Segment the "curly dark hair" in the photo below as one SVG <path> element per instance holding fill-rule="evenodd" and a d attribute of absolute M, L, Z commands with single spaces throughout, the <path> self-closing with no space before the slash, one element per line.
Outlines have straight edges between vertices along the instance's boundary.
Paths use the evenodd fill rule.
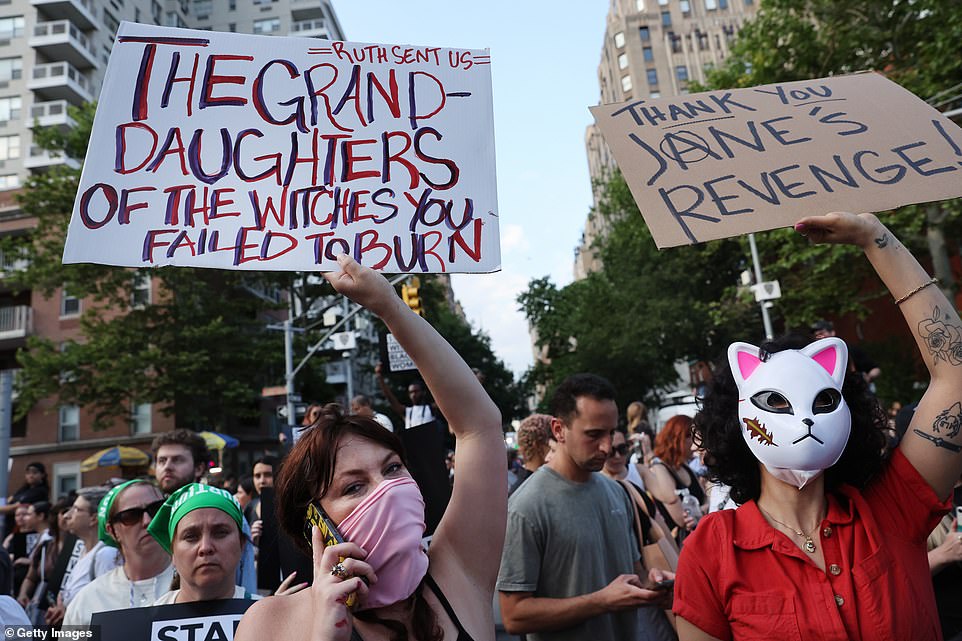
<path fill-rule="evenodd" d="M 745 442 L 738 416 L 738 390 L 726 358 L 723 364 L 719 366 L 696 415 L 693 433 L 696 445 L 705 450 L 705 461 L 710 481 L 723 483 L 731 487 L 731 499 L 740 504 L 759 498 L 761 487 L 760 465 Z M 851 412 L 852 421 L 849 439 L 839 461 L 825 472 L 826 491 L 831 491 L 845 483 L 861 489 L 879 472 L 885 459 L 886 433 L 886 415 L 859 374 L 849 371 L 844 381 L 842 395 Z M 770 354 L 789 349 L 800 349 L 812 341 L 794 333 L 762 344 L 761 349 L 763 360 Z"/>

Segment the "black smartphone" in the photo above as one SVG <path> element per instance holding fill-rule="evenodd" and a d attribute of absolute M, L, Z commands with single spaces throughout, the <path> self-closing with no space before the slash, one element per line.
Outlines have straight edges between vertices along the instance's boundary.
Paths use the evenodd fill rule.
<path fill-rule="evenodd" d="M 661 581 L 654 584 L 651 589 L 654 590 L 670 590 L 673 588 L 675 581 L 674 579 L 666 579 L 668 580 Z"/>

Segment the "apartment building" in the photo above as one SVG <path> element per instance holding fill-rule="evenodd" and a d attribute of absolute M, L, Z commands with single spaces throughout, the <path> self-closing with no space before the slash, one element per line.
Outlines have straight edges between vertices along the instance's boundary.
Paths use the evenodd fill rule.
<path fill-rule="evenodd" d="M 97 99 L 117 27 L 122 20 L 169 26 L 270 35 L 288 35 L 342 40 L 344 36 L 330 0 L 0 0 L 0 234 L 19 233 L 37 224 L 19 210 L 14 197 L 28 175 L 62 164 L 76 165 L 78 160 L 53 156 L 32 144 L 32 130 L 36 125 L 73 127 L 67 108 Z M 92 419 L 81 406 L 60 406 L 52 399 L 31 409 L 26 419 L 12 425 L 10 487 L 15 490 L 22 481 L 24 465 L 35 460 L 46 463 L 54 498 L 80 486 L 98 483 L 119 472 L 117 468 L 81 473 L 80 461 L 100 449 L 123 444 L 147 450 L 154 434 L 174 428 L 173 419 L 149 404 L 131 407 L 130 420 L 121 420 L 106 430 L 93 432 Z M 48 300 L 36 292 L 15 293 L 3 285 L 3 275 L 23 266 L 16 257 L 0 257 L 0 368 L 16 368 L 15 354 L 32 334 L 60 343 L 76 336 L 85 302 L 61 290 Z M 135 303 L 149 301 L 157 292 L 148 279 L 142 279 Z"/>
<path fill-rule="evenodd" d="M 727 58 L 730 45 L 743 23 L 753 15 L 760 0 L 611 0 L 598 70 L 599 104 L 605 104 L 686 94 L 692 82 L 704 83 L 706 72 Z M 574 271 L 576 280 L 601 267 L 591 245 L 607 231 L 605 221 L 599 216 L 589 214 L 575 258 Z M 616 165 L 598 128 L 592 125 L 587 128 L 585 142 L 591 181 L 602 180 Z M 595 205 L 598 197 L 597 189 L 593 186 Z"/>

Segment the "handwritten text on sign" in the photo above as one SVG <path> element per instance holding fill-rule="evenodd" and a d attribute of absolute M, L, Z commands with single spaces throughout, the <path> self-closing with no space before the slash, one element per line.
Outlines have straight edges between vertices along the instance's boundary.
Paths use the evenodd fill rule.
<path fill-rule="evenodd" d="M 802 216 L 838 211 L 881 211 L 903 205 L 962 196 L 962 130 L 914 95 L 878 74 L 866 73 L 838 77 L 595 107 L 591 111 L 620 167 L 659 248 L 680 245 L 791 225 Z"/>
<path fill-rule="evenodd" d="M 92 262 L 133 267 L 171 265 L 263 270 L 335 269 L 337 254 L 348 253 L 364 264 L 386 272 L 489 272 L 500 267 L 495 176 L 490 61 L 487 51 L 347 43 L 304 38 L 283 38 L 184 30 L 125 23 L 120 28 L 108 67 L 65 249 L 63 262 Z"/>

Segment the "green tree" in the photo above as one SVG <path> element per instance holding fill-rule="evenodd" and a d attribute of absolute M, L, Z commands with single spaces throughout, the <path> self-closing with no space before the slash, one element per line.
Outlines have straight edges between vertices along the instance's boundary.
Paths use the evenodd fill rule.
<path fill-rule="evenodd" d="M 518 300 L 547 359 L 537 363 L 527 376 L 531 384 L 545 386 L 549 398 L 551 388 L 571 373 L 586 371 L 601 375 L 615 382 L 621 404 L 644 398 L 653 399 L 661 388 L 677 382 L 676 361 L 713 359 L 733 338 L 762 333 L 755 303 L 736 288 L 739 273 L 745 268 L 745 253 L 736 240 L 722 240 L 659 252 L 621 175 L 617 174 L 602 185 L 598 208 L 592 215 L 604 217 L 609 230 L 596 247 L 604 268 L 560 289 L 547 278 L 533 280 Z"/>
<path fill-rule="evenodd" d="M 241 423 L 256 422 L 259 416 L 258 400 L 261 386 L 283 380 L 283 334 L 265 330 L 271 318 L 264 313 L 280 306 L 257 293 L 291 287 L 290 276 L 185 268 L 126 269 L 90 264 L 62 265 L 61 258 L 66 231 L 79 181 L 79 171 L 65 165 L 30 177 L 19 203 L 24 213 L 38 220 L 31 233 L 2 239 L 4 252 L 22 252 L 29 260 L 29 268 L 15 275 L 12 286 L 50 298 L 61 286 L 71 295 L 92 302 L 81 314 L 79 337 L 62 345 L 40 337 L 32 337 L 18 355 L 20 366 L 18 414 L 22 416 L 44 398 L 55 397 L 60 404 L 78 404 L 94 411 L 96 427 L 103 427 L 116 418 L 130 416 L 132 403 L 155 403 L 176 416 L 178 426 L 229 429 Z M 79 159 L 85 154 L 95 107 L 91 104 L 70 112 L 78 126 L 68 132 L 38 128 L 34 140 L 43 147 Z M 137 290 L 147 276 L 155 284 L 156 298 L 146 303 Z"/>

